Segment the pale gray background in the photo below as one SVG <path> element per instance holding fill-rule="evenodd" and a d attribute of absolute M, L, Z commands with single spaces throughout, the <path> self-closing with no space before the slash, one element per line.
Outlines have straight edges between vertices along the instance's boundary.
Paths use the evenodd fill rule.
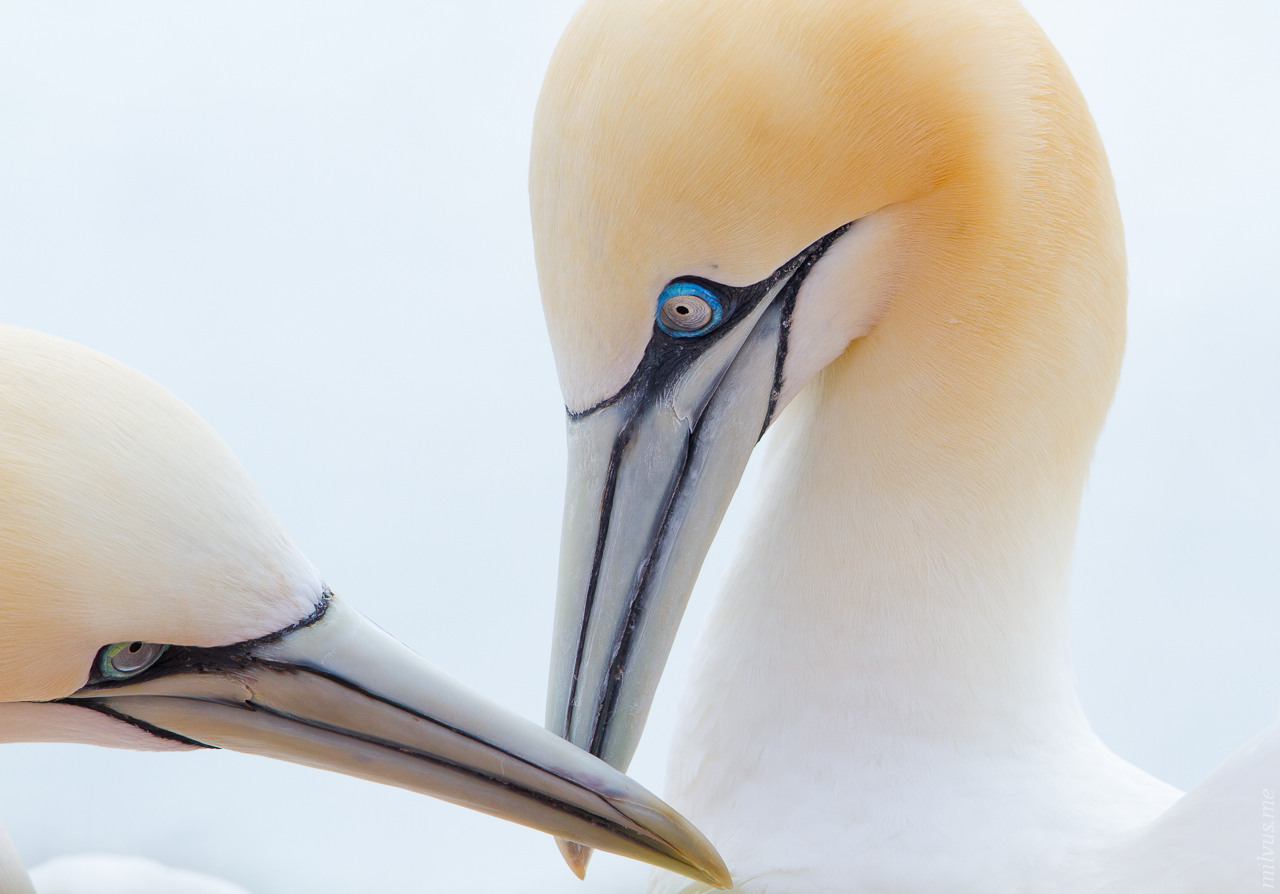
<path fill-rule="evenodd" d="M 529 126 L 542 71 L 575 0 L 454 3 L 6 3 L 0 7 L 0 319 L 82 341 L 141 368 L 194 405 L 232 445 L 293 535 L 340 593 L 439 665 L 526 717 L 542 717 L 563 474 L 562 411 L 536 295 L 525 186 Z M 1277 424 L 1277 238 L 1280 3 L 1270 0 L 1199 3 L 1140 0 L 1037 0 L 1029 4 L 1071 64 L 1094 109 L 1113 161 L 1128 229 L 1132 275 L 1131 336 L 1124 376 L 1088 491 L 1076 568 L 1075 649 L 1082 697 L 1099 731 L 1120 753 L 1182 787 L 1192 785 L 1280 709 Z M 139 755 L 84 747 L 31 745 L 0 750 L 0 811 L 28 862 L 86 849 L 141 853 L 232 878 L 260 892 L 444 891 L 616 891 L 638 886 L 643 868 L 598 856 L 585 887 L 570 878 L 547 837 L 401 791 L 237 754 Z M 659 789 L 684 665 L 744 511 L 739 499 L 707 564 L 632 773 Z"/>

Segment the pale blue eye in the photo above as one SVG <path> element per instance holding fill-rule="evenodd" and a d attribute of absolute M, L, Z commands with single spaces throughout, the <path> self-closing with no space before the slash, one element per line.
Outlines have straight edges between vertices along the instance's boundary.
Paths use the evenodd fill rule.
<path fill-rule="evenodd" d="M 690 337 L 702 335 L 718 325 L 723 315 L 721 303 L 712 291 L 695 283 L 679 282 L 667 286 L 659 296 L 657 319 L 658 327 L 669 335 L 676 337 Z"/>
<path fill-rule="evenodd" d="M 125 679 L 136 675 L 155 664 L 167 649 L 167 645 L 137 641 L 112 644 L 103 649 L 99 663 L 99 672 L 105 677 L 111 679 Z"/>

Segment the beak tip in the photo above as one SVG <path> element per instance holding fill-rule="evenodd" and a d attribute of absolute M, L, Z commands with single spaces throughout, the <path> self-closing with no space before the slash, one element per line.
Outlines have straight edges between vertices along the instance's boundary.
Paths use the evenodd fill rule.
<path fill-rule="evenodd" d="M 570 869 L 581 880 L 585 880 L 585 875 L 593 850 L 575 842 L 557 838 L 556 842 L 563 858 Z"/>
<path fill-rule="evenodd" d="M 716 865 L 706 869 L 708 881 L 717 887 L 718 889 L 727 890 L 733 887 L 734 883 L 731 875 L 726 865 L 721 861 Z"/>
<path fill-rule="evenodd" d="M 696 862 L 690 861 L 686 864 L 704 882 L 718 889 L 727 890 L 733 887 L 734 882 L 726 865 L 713 849 L 708 853 L 699 855 L 700 859 Z M 581 880 L 585 880 L 586 871 L 594 850 L 572 841 L 556 838 L 556 843 L 564 860 L 573 873 Z"/>

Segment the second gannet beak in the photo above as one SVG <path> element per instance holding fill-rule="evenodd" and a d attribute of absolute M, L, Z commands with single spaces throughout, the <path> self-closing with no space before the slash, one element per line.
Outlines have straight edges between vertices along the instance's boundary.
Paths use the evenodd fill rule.
<path fill-rule="evenodd" d="M 850 227 L 846 224 L 814 243 L 765 280 L 742 288 L 689 277 L 664 289 L 652 339 L 632 379 L 614 396 L 568 418 L 569 465 L 547 721 L 548 728 L 624 770 L 636 749 L 660 677 L 695 579 L 754 447 L 776 413 L 792 313 L 799 288 L 817 260 Z M 707 325 L 692 330 L 680 323 L 681 312 L 705 320 Z M 566 856 L 578 870 L 586 864 L 580 851 L 567 847 Z"/>
<path fill-rule="evenodd" d="M 230 646 L 205 648 L 134 643 L 102 650 L 88 685 L 63 700 L 131 724 L 161 738 L 264 755 L 421 792 L 578 842 L 652 863 L 712 885 L 727 886 L 730 879 L 722 861 L 702 835 L 664 803 L 614 769 L 532 723 L 512 715 L 461 686 L 338 599 L 328 594 L 313 616 L 277 634 Z"/>

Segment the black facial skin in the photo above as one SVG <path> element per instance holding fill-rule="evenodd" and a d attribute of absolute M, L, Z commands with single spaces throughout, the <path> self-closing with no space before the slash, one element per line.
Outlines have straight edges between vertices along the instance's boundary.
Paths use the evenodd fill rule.
<path fill-rule="evenodd" d="M 689 282 L 703 287 L 714 293 L 721 302 L 723 314 L 719 324 L 705 334 L 697 336 L 673 336 L 662 330 L 655 319 L 652 336 L 635 371 L 626 384 L 614 395 L 580 411 L 567 411 L 570 419 L 578 419 L 619 402 L 634 392 L 656 394 L 673 385 L 693 362 L 725 333 L 753 311 L 762 299 L 782 280 L 792 277 L 776 299 L 783 304 L 783 322 L 769 415 L 760 431 L 762 435 L 770 422 L 780 388 L 791 319 L 797 292 L 816 261 L 852 226 L 853 222 L 843 225 L 810 245 L 760 282 L 742 287 L 729 286 L 696 276 L 679 277 L 670 283 Z"/>
<path fill-rule="evenodd" d="M 611 450 L 601 508 L 595 551 L 575 658 L 569 701 L 562 735 L 569 736 L 578 699 L 578 684 L 592 611 L 607 539 L 620 462 L 633 433 L 633 423 L 646 408 L 665 399 L 697 358 L 743 320 L 782 282 L 786 283 L 773 300 L 779 305 L 779 332 L 773 381 L 766 413 L 759 430 L 761 438 L 773 420 L 782 386 L 791 325 L 797 293 L 813 266 L 830 247 L 854 225 L 851 221 L 817 240 L 761 281 L 744 287 L 729 286 L 694 276 L 679 277 L 672 283 L 689 282 L 710 290 L 721 302 L 722 318 L 712 330 L 698 336 L 673 336 L 662 329 L 655 318 L 653 334 L 633 375 L 617 393 L 584 410 L 568 413 L 570 420 L 579 420 L 613 404 L 630 404 L 626 423 L 620 429 Z M 605 734 L 617 705 L 623 671 L 628 661 L 635 631 L 645 603 L 652 556 L 658 552 L 665 537 L 669 512 L 685 476 L 680 475 L 667 502 L 668 514 L 663 517 L 652 554 L 639 571 L 639 579 L 605 685 L 595 708 L 590 752 L 602 754 Z M 697 449 L 696 419 L 686 459 Z"/>
<path fill-rule="evenodd" d="M 143 671 L 125 678 L 111 678 L 102 674 L 100 668 L 107 645 L 100 649 L 93 662 L 89 678 L 83 688 L 104 691 L 166 676 L 185 673 L 233 675 L 258 661 L 251 653 L 255 648 L 275 642 L 293 631 L 313 625 L 323 617 L 329 606 L 332 592 L 326 587 L 312 613 L 287 627 L 254 639 L 219 647 L 169 646 L 161 658 Z M 120 713 L 112 708 L 107 700 L 74 694 L 58 702 L 89 709 L 126 723 L 159 738 L 205 748 L 214 747 Z"/>

